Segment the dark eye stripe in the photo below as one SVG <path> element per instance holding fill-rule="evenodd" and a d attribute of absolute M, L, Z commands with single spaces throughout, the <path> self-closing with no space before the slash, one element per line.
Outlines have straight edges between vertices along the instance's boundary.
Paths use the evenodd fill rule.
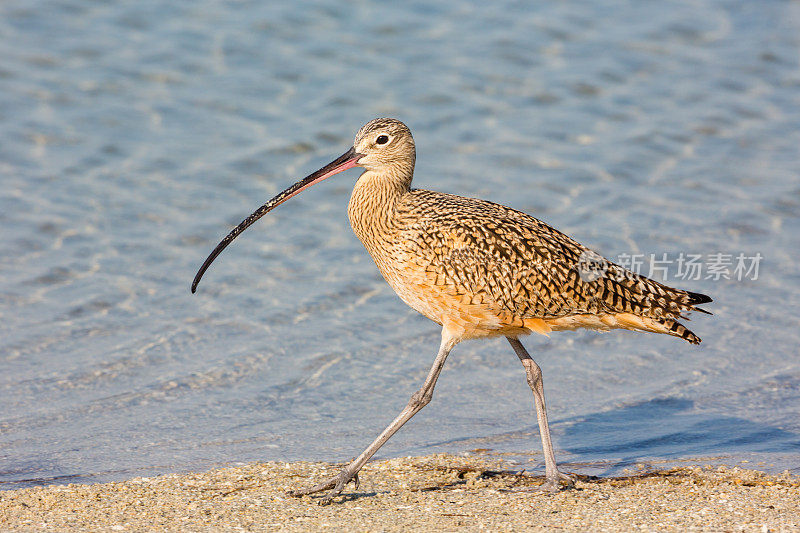
<path fill-rule="evenodd" d="M 376 140 L 376 144 L 385 144 L 389 141 L 389 137 L 386 135 L 379 135 Z"/>

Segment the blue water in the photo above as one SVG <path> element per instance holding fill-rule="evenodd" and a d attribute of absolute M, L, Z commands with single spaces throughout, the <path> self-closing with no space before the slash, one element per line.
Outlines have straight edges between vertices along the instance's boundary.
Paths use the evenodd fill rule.
<path fill-rule="evenodd" d="M 304 193 L 247 230 L 212 266 L 195 296 L 188 289 L 197 268 L 227 230 L 281 189 L 345 151 L 359 125 L 376 116 L 394 116 L 410 124 L 419 147 L 416 186 L 490 199 L 534 214 L 613 259 L 625 254 L 762 254 L 757 279 L 665 279 L 668 283 L 712 295 L 714 317 L 696 316 L 690 326 L 704 341 L 699 347 L 666 336 L 578 331 L 525 339 L 543 371 L 557 456 L 573 472 L 614 472 L 636 463 L 691 460 L 744 461 L 768 470 L 800 470 L 800 156 L 800 3 L 788 1 L 424 2 L 127 2 L 7 0 L 0 4 L 0 413 L 0 488 L 50 482 L 99 481 L 255 460 L 346 460 L 360 452 L 395 415 L 423 380 L 438 345 L 438 327 L 407 308 L 386 285 L 348 226 L 345 209 L 357 171 L 350 171 Z M 382 457 L 484 448 L 521 457 L 534 470 L 542 461 L 532 401 L 521 366 L 505 340 L 466 342 L 453 350 L 432 403 L 380 451 Z"/>

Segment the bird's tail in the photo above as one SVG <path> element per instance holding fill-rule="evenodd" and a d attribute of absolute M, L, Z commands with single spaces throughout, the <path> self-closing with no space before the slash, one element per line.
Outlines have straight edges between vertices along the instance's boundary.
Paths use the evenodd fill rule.
<path fill-rule="evenodd" d="M 687 314 L 695 311 L 707 314 L 711 313 L 697 306 L 713 301 L 708 295 L 674 288 L 632 272 L 612 263 L 607 270 L 611 276 L 604 281 L 604 298 L 621 327 L 662 333 L 682 338 L 693 344 L 699 344 L 701 339 L 677 320 L 683 319 L 688 320 Z"/>

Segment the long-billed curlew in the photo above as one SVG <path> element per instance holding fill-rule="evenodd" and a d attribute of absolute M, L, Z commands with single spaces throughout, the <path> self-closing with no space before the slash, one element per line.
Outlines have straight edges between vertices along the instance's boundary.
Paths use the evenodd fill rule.
<path fill-rule="evenodd" d="M 600 257 L 568 236 L 529 215 L 495 203 L 436 192 L 411 189 L 416 153 L 409 127 L 395 119 L 380 118 L 369 122 L 358 131 L 352 148 L 332 162 L 283 191 L 246 218 L 221 241 L 200 268 L 192 284 L 193 293 L 207 268 L 229 243 L 262 216 L 305 189 L 337 173 L 358 166 L 365 168 L 355 185 L 347 208 L 351 226 L 392 288 L 409 306 L 442 326 L 440 349 L 422 387 L 413 394 L 407 405 L 388 427 L 356 458 L 337 475 L 312 487 L 291 492 L 298 496 L 332 489 L 322 502 L 330 502 L 352 479 L 358 486 L 358 472 L 377 450 L 404 424 L 430 402 L 437 379 L 452 348 L 462 340 L 504 335 L 524 366 L 534 398 L 545 460 L 546 480 L 541 488 L 555 492 L 563 481 L 572 486 L 574 480 L 557 469 L 547 419 L 541 370 L 520 342 L 519 335 L 580 328 L 607 330 L 619 328 L 668 334 L 698 345 L 700 339 L 677 321 L 690 311 L 707 312 L 695 306 L 712 301 L 707 295 L 675 289 L 629 271 Z"/>

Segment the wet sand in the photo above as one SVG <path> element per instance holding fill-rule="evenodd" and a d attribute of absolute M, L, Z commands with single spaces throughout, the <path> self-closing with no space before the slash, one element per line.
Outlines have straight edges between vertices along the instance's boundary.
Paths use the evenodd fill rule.
<path fill-rule="evenodd" d="M 338 466 L 324 463 L 257 463 L 199 473 L 173 474 L 106 484 L 50 486 L 0 492 L 0 531 L 261 531 L 441 531 L 464 530 L 517 531 L 558 530 L 627 531 L 788 531 L 800 529 L 800 478 L 786 473 L 778 476 L 734 467 L 689 467 L 647 472 L 612 478 L 579 477 L 575 489 L 552 494 L 524 491 L 541 483 L 541 478 L 510 470 L 499 460 L 446 455 L 373 461 L 364 468 L 358 490 L 351 485 L 331 505 L 321 506 L 315 497 L 292 498 L 285 494 L 290 488 L 311 484 L 335 473 Z"/>

